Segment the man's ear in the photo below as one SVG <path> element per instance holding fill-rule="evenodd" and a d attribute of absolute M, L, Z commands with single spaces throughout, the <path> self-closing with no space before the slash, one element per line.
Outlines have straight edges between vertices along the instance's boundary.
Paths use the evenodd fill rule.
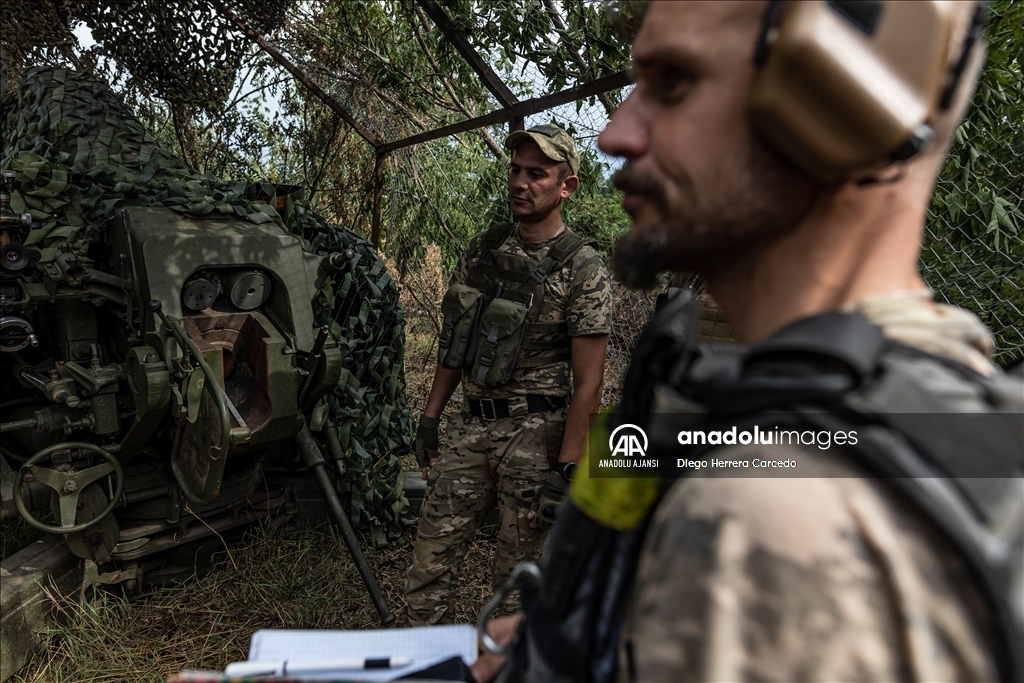
<path fill-rule="evenodd" d="M 563 182 L 560 194 L 563 200 L 566 199 L 572 195 L 578 187 L 579 183 L 579 178 L 575 175 L 569 175 Z"/>

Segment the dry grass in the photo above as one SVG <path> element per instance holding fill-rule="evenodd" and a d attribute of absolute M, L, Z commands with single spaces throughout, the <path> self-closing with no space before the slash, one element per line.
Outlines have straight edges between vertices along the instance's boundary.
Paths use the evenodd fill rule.
<path fill-rule="evenodd" d="M 406 400 L 417 424 L 425 406 L 437 364 L 437 344 L 441 323 L 440 305 L 448 284 L 441 267 L 441 253 L 435 244 L 429 244 L 424 259 L 414 268 L 409 268 L 405 276 L 398 282 L 402 309 L 406 319 L 405 338 L 405 362 Z M 447 416 L 462 409 L 463 395 L 460 386 L 455 392 L 447 405 L 443 415 Z M 403 458 L 403 469 L 418 470 L 414 456 L 408 455 Z M 442 419 L 440 427 L 440 446 L 444 446 L 446 442 L 446 420 Z M 391 272 L 397 272 L 392 263 L 388 263 Z"/>
<path fill-rule="evenodd" d="M 68 683 L 83 681 L 160 681 L 182 669 L 223 669 L 229 662 L 246 659 L 251 633 L 264 628 L 321 629 L 378 629 L 379 619 L 345 547 L 329 528 L 293 535 L 266 527 L 252 530 L 238 547 L 223 555 L 214 572 L 183 585 L 165 587 L 130 600 L 109 594 L 84 605 L 58 598 L 53 599 L 65 623 L 51 632 L 50 648 L 31 662 L 13 681 Z M 461 623 L 472 623 L 490 595 L 490 564 L 495 541 L 481 533 L 464 564 L 457 619 Z M 402 586 L 411 551 L 411 533 L 404 542 L 377 550 L 363 546 L 388 603 L 398 617 L 397 626 L 406 625 Z"/>

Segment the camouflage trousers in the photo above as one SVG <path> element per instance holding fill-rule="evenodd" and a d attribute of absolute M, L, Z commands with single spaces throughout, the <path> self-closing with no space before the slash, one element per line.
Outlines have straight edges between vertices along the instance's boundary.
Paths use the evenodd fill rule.
<path fill-rule="evenodd" d="M 568 408 L 488 421 L 462 413 L 451 416 L 447 426 L 448 444 L 429 473 L 426 496 L 421 509 L 412 563 L 404 578 L 410 625 L 453 623 L 459 570 L 481 520 L 497 506 L 500 522 L 496 556 L 492 568 L 492 583 L 495 588 L 501 585 L 518 563 L 539 559 L 548 532 L 547 525 L 534 529 L 527 518 L 533 497 L 549 476 L 551 463 L 558 458 Z M 506 609 L 516 609 L 516 604 L 506 605 Z"/>

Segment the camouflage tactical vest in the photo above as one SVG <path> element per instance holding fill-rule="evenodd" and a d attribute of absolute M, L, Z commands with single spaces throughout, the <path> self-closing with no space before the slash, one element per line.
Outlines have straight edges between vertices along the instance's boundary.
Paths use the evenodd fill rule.
<path fill-rule="evenodd" d="M 443 323 L 439 343 L 438 361 L 444 368 L 465 370 L 470 380 L 481 386 L 496 387 L 508 382 L 516 368 L 533 368 L 569 360 L 571 344 L 565 323 L 540 323 L 536 319 L 545 295 L 545 282 L 549 275 L 567 264 L 588 241 L 568 231 L 559 236 L 539 264 L 526 257 L 504 252 L 499 249 L 515 230 L 515 224 L 503 223 L 490 227 L 481 239 L 465 284 L 454 284 L 447 291 L 442 302 Z M 530 340 L 541 335 L 545 337 L 544 341 Z"/>

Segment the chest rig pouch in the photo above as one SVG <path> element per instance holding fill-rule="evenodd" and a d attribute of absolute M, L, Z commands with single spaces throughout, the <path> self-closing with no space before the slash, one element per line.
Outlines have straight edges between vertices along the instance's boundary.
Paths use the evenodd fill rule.
<path fill-rule="evenodd" d="M 491 227 L 481 238 L 476 258 L 468 274 L 466 283 L 451 285 L 442 302 L 443 321 L 439 344 L 439 363 L 445 368 L 465 370 L 472 381 L 481 386 L 496 387 L 508 382 L 516 368 L 538 367 L 570 359 L 570 343 L 565 323 L 541 324 L 535 320 L 543 306 L 546 280 L 549 274 L 562 268 L 588 241 L 567 231 L 554 242 L 543 259 L 538 263 L 526 257 L 502 252 L 499 247 L 512 235 L 515 224 L 503 223 Z"/>
<path fill-rule="evenodd" d="M 660 416 L 684 414 L 702 429 L 783 425 L 787 428 L 856 429 L 861 439 L 848 451 L 868 473 L 886 479 L 904 500 L 919 510 L 958 553 L 992 616 L 991 644 L 1002 681 L 1024 680 L 1024 433 L 1024 379 L 1020 368 L 987 379 L 959 364 L 885 339 L 880 329 L 858 315 L 824 314 L 796 322 L 757 347 L 690 345 L 692 312 L 684 298 L 655 317 L 639 342 L 627 378 L 621 415 L 649 414 L 644 428 L 652 443 L 649 452 L 694 459 L 716 447 L 696 446 L 682 452 L 676 438 L 678 422 Z M 665 474 L 641 524 L 629 530 L 614 530 L 570 503 L 554 528 L 541 583 L 523 587 L 524 619 L 502 680 L 615 681 L 623 664 L 629 678 L 631 644 L 618 641 L 647 522 L 665 491 L 675 482 Z M 952 414 L 983 416 L 979 421 L 951 419 Z"/>

